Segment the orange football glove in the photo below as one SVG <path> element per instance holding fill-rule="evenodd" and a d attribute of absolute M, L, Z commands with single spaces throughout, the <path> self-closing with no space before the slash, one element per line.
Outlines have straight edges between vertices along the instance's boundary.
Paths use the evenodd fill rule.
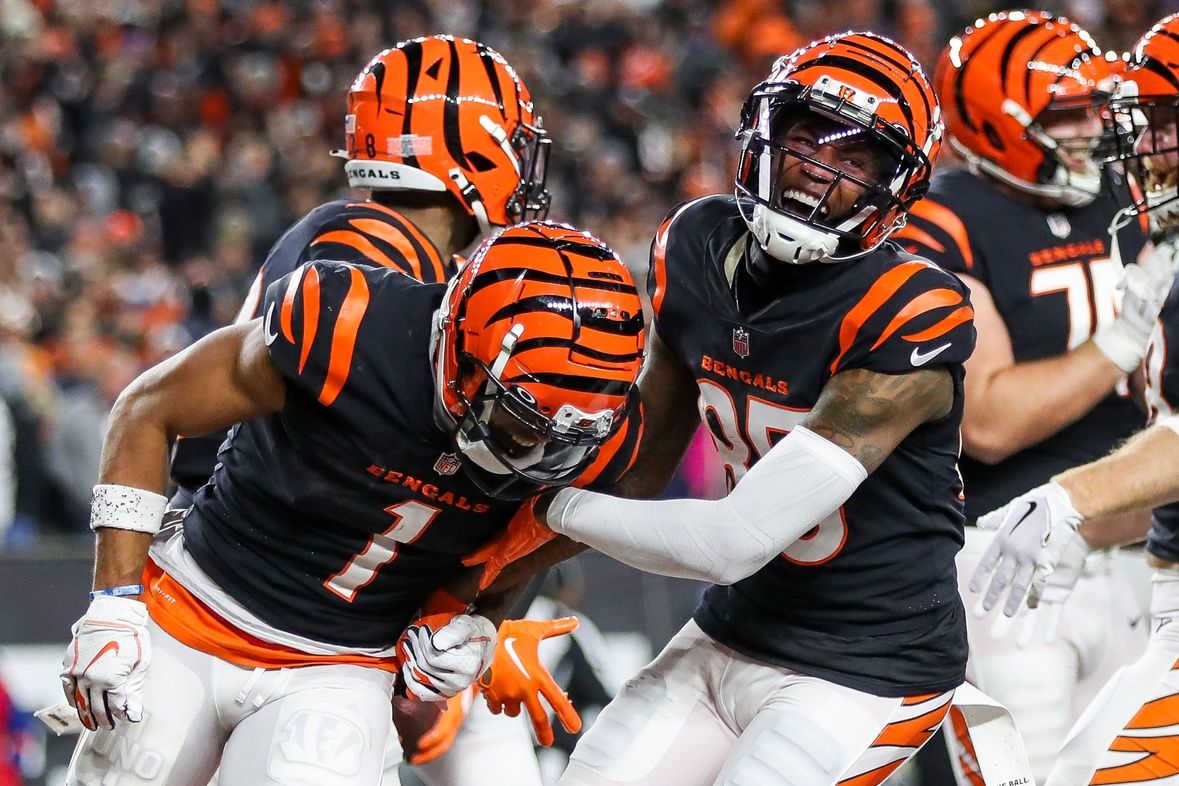
<path fill-rule="evenodd" d="M 409 764 L 418 765 L 428 763 L 445 754 L 452 746 L 474 700 L 478 687 L 473 685 L 447 701 L 445 707 L 435 723 L 418 741 L 416 751 L 408 758 Z"/>
<path fill-rule="evenodd" d="M 504 532 L 482 548 L 464 558 L 463 564 L 469 566 L 484 564 L 484 569 L 479 585 L 480 592 L 490 586 L 507 565 L 526 556 L 557 535 L 540 523 L 533 514 L 534 499 L 521 506 L 506 528 Z"/>
<path fill-rule="evenodd" d="M 479 682 L 491 712 L 504 713 L 512 717 L 519 715 L 521 704 L 526 708 L 538 741 L 546 747 L 554 743 L 553 728 L 539 697 L 544 696 L 568 733 L 575 733 L 581 730 L 581 719 L 568 697 L 560 688 L 538 658 L 538 646 L 543 639 L 570 633 L 579 626 L 578 620 L 573 616 L 552 620 L 507 620 L 500 625 L 498 642 L 490 671 Z"/>

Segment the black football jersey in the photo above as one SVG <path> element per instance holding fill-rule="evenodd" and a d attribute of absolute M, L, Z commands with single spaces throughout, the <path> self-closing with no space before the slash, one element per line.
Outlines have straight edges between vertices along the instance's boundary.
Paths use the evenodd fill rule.
<path fill-rule="evenodd" d="M 287 382 L 286 404 L 280 413 L 232 428 L 210 483 L 198 490 L 185 524 L 185 544 L 199 566 L 225 591 L 262 620 L 278 628 L 319 641 L 354 647 L 384 647 L 394 642 L 430 592 L 461 571 L 461 558 L 486 542 L 505 525 L 520 503 L 492 501 L 466 478 L 444 432 L 435 424 L 430 339 L 431 316 L 441 301 L 444 285 L 423 285 L 394 270 L 331 262 L 312 262 L 271 285 L 263 298 L 264 326 L 272 360 Z"/>
<path fill-rule="evenodd" d="M 749 656 L 879 695 L 901 696 L 952 689 L 963 681 L 966 657 L 965 622 L 957 590 L 954 556 L 963 543 L 961 483 L 956 466 L 962 405 L 962 364 L 974 347 L 974 333 L 967 289 L 957 278 L 889 243 L 852 263 L 782 266 L 779 294 L 759 310 L 743 317 L 731 285 L 754 246 L 733 197 L 717 196 L 691 202 L 672 213 L 655 238 L 649 284 L 658 335 L 698 379 L 700 411 L 715 440 L 731 484 L 806 416 L 832 375 L 855 368 L 900 375 L 923 367 L 944 366 L 956 383 L 953 409 L 945 418 L 919 426 L 865 481 L 842 508 L 752 576 L 734 584 L 709 588 L 694 615 L 699 626 L 718 641 Z"/>
<path fill-rule="evenodd" d="M 1124 188 L 1119 181 L 1111 184 L 1090 206 L 1074 209 L 1047 210 L 1010 194 L 984 178 L 959 169 L 938 173 L 927 198 L 915 205 L 897 239 L 903 246 L 953 272 L 974 277 L 987 287 L 1010 335 L 1015 361 L 1022 362 L 1058 356 L 1086 342 L 1098 328 L 1114 320 L 1116 287 L 1121 273 L 1119 261 L 1112 259 L 1109 226 L 1119 206 L 1113 190 Z M 1080 419 L 1054 435 L 991 466 L 964 454 L 960 464 L 965 483 L 967 521 L 972 521 L 1066 469 L 1100 457 L 1142 424 L 1142 414 L 1128 396 L 1112 393 Z M 1119 233 L 1121 259 L 1133 262 L 1146 241 L 1142 229 L 1136 221 Z"/>
<path fill-rule="evenodd" d="M 374 202 L 337 200 L 317 207 L 289 228 L 270 249 L 239 315 L 239 321 L 261 316 L 261 297 L 269 285 L 310 261 L 333 260 L 394 269 L 423 282 L 432 283 L 445 281 L 451 271 L 450 263 L 442 259 L 438 250 L 424 234 L 406 218 L 392 209 Z M 172 458 L 171 475 L 187 498 L 211 477 L 218 449 L 226 436 L 222 433 L 178 440 Z"/>
<path fill-rule="evenodd" d="M 1162 310 L 1146 358 L 1147 400 L 1151 422 L 1179 412 L 1179 283 L 1172 290 Z M 1179 562 L 1179 502 L 1157 508 L 1153 511 L 1152 524 L 1147 540 L 1147 550 L 1164 560 Z"/>

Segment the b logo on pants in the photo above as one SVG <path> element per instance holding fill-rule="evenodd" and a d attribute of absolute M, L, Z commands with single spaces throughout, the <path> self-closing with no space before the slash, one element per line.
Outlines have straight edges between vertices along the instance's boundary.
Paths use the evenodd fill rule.
<path fill-rule="evenodd" d="M 284 737 L 278 749 L 286 763 L 296 765 L 309 765 L 329 770 L 344 776 L 354 775 L 360 768 L 366 741 L 363 731 L 353 722 L 345 718 L 318 711 L 300 710 L 287 721 L 282 730 Z M 277 763 L 271 758 L 272 772 Z"/>

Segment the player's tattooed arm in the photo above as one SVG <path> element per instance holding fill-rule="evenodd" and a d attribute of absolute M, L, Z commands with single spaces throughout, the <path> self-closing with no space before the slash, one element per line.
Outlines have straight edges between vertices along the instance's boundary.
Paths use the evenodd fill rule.
<path fill-rule="evenodd" d="M 954 385 L 950 374 L 945 368 L 929 368 L 903 374 L 893 375 L 858 369 L 841 372 L 830 379 L 824 388 L 817 403 L 802 425 L 841 448 L 859 461 L 869 473 L 874 471 L 908 434 L 925 422 L 945 416 L 953 405 Z"/>

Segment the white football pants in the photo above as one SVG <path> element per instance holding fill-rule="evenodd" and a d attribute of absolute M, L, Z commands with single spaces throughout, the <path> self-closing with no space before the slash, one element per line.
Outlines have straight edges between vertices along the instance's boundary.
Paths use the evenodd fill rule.
<path fill-rule="evenodd" d="M 1152 634 L 1147 648 L 1135 662 L 1119 671 L 1100 692 L 1068 734 L 1057 763 L 1047 780 L 1047 786 L 1083 786 L 1087 784 L 1142 784 L 1146 786 L 1179 786 L 1179 570 L 1159 570 L 1154 575 L 1151 606 Z"/>
<path fill-rule="evenodd" d="M 668 786 L 763 786 L 833 786 L 837 784 L 873 786 L 885 780 L 935 732 L 949 708 L 953 692 L 905 698 L 878 697 L 745 657 L 711 639 L 690 620 L 664 650 L 621 690 L 579 742 L 559 786 Z"/>
<path fill-rule="evenodd" d="M 351 665 L 331 665 L 272 670 L 239 667 L 181 644 L 149 620 L 153 654 L 144 690 L 144 719 L 139 723 L 120 722 L 113 731 L 84 731 L 69 766 L 67 786 L 205 786 L 220 765 L 219 786 L 267 786 L 290 783 L 311 786 L 374 786 L 379 783 L 391 724 L 390 700 L 394 675 L 381 670 Z"/>
<path fill-rule="evenodd" d="M 1046 642 L 1044 612 L 1023 607 L 1013 620 L 1004 617 L 1000 608 L 981 618 L 974 612 L 982 595 L 969 592 L 968 582 L 994 534 L 969 526 L 966 531 L 966 545 L 957 558 L 959 587 L 967 613 L 970 652 L 967 681 L 1008 708 L 1024 740 L 1029 760 L 1038 783 L 1044 783 L 1069 729 L 1097 693 L 1119 668 L 1135 660 L 1146 647 L 1147 626 L 1129 583 L 1111 568 L 1112 561 L 1107 554 L 1092 555 L 1083 574 L 1063 608 L 1054 642 Z M 947 723 L 947 746 L 958 767 L 965 770 L 958 780 L 962 786 L 975 782 L 966 775 L 973 768 Z M 1029 641 L 1020 644 L 1025 625 L 1038 625 Z"/>

